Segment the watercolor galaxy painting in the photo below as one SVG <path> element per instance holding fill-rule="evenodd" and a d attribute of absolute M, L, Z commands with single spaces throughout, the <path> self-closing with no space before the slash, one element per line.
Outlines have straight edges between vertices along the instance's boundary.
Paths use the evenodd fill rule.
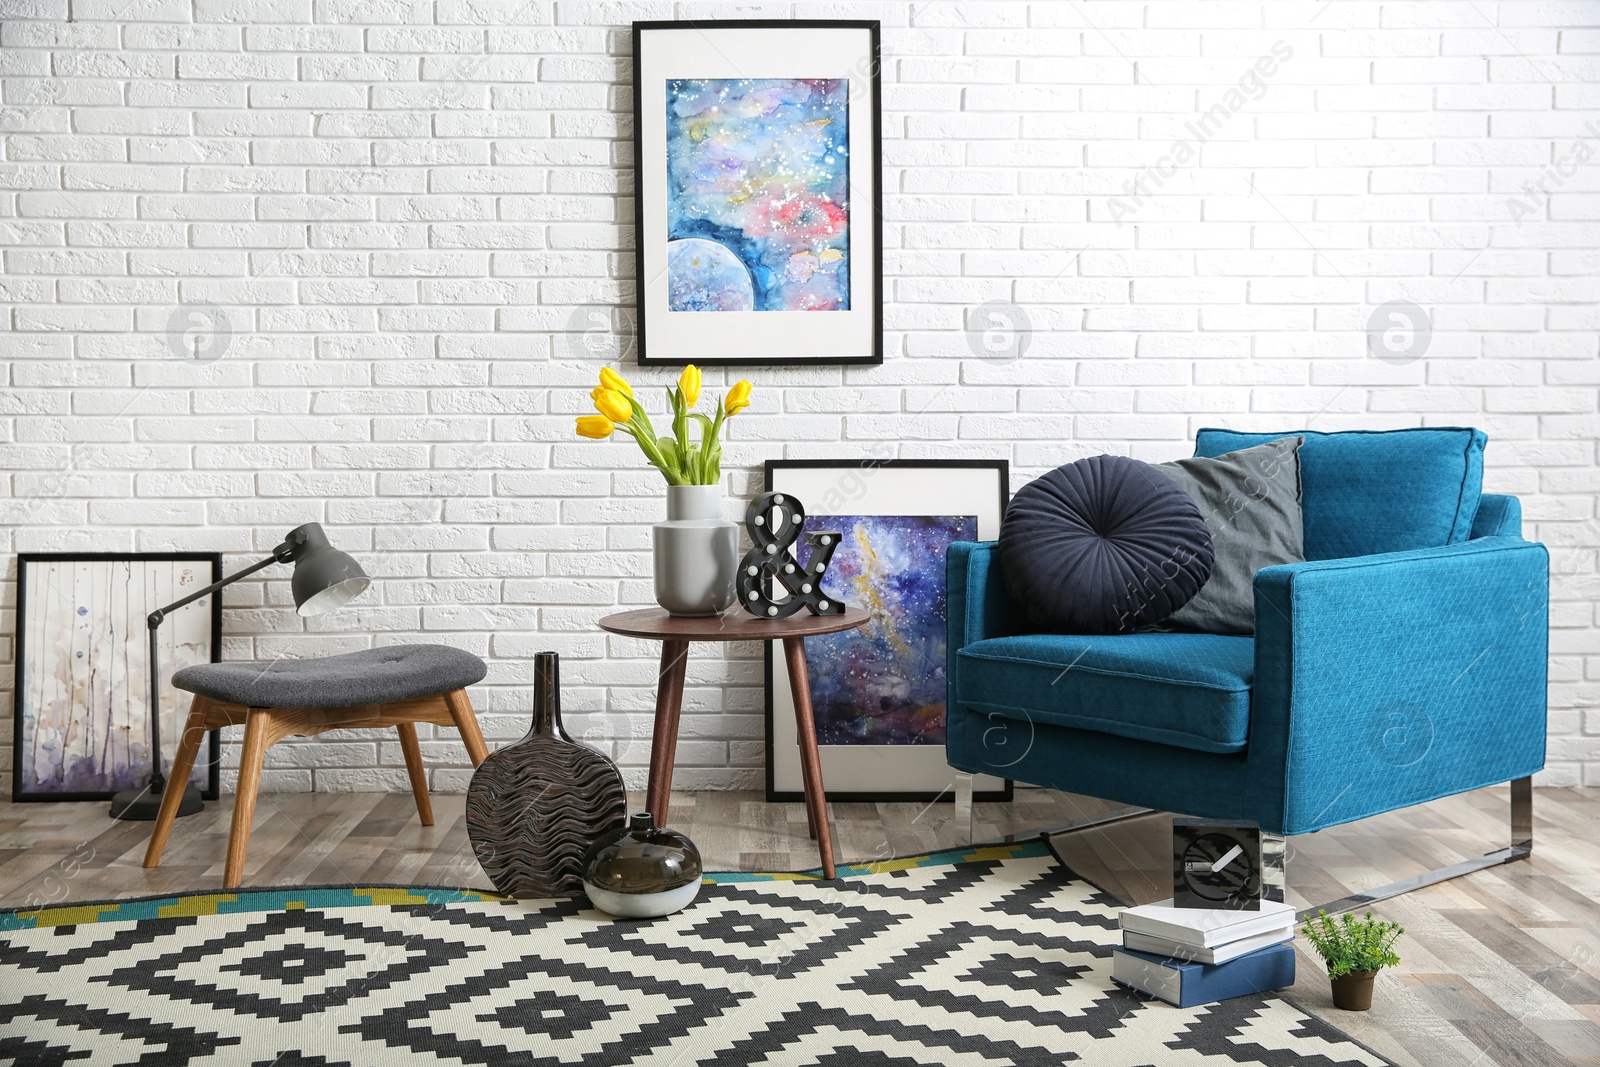
<path fill-rule="evenodd" d="M 828 567 L 826 585 L 846 603 L 866 611 L 870 620 L 858 629 L 807 639 L 808 673 L 819 745 L 944 745 L 945 738 L 946 662 L 946 555 L 951 541 L 978 539 L 977 516 L 807 516 L 807 530 L 837 530 L 843 537 Z"/>
<path fill-rule="evenodd" d="M 686 312 L 850 310 L 848 79 L 668 79 L 666 85 L 667 223 L 668 311 Z"/>
<path fill-rule="evenodd" d="M 22 658 L 18 669 L 16 793 L 20 796 L 109 795 L 142 784 L 149 776 L 149 667 L 147 614 L 214 580 L 209 560 L 64 559 L 22 562 L 23 613 L 19 621 Z M 172 614 L 158 632 L 161 677 L 160 712 L 168 762 L 187 715 L 189 697 L 167 683 L 175 670 L 212 660 L 213 598 L 207 597 Z M 212 769 L 204 751 L 190 780 L 209 791 Z"/>

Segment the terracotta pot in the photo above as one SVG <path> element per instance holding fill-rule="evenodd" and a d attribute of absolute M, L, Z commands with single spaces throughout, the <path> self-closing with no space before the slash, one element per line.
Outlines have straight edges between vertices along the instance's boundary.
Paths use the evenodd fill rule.
<path fill-rule="evenodd" d="M 1374 970 L 1352 972 L 1339 978 L 1331 979 L 1333 1003 L 1337 1008 L 1353 1011 L 1363 1011 L 1371 1009 L 1374 980 L 1378 972 Z"/>

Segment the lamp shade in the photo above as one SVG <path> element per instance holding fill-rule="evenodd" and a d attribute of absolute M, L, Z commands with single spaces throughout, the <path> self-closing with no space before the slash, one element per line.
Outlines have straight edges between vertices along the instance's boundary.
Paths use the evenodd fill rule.
<path fill-rule="evenodd" d="M 291 589 L 297 612 L 300 616 L 316 616 L 339 608 L 367 589 L 371 580 L 352 557 L 332 546 L 318 523 L 308 523 L 291 532 L 285 540 L 292 546 L 292 559 L 295 565 L 291 581 Z"/>

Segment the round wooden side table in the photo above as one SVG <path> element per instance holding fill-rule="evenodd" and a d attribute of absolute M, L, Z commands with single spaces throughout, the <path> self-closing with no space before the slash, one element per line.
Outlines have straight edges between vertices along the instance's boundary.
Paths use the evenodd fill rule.
<path fill-rule="evenodd" d="M 843 615 L 816 616 L 804 611 L 784 619 L 760 619 L 737 607 L 719 616 L 697 618 L 675 617 L 658 608 L 636 610 L 609 615 L 598 621 L 602 630 L 623 636 L 662 641 L 662 648 L 646 803 L 659 825 L 665 826 L 689 644 L 699 641 L 720 642 L 782 640 L 795 709 L 810 835 L 818 842 L 824 876 L 833 879 L 835 870 L 805 657 L 804 638 L 853 629 L 866 623 L 868 616 L 860 609 L 848 608 Z"/>

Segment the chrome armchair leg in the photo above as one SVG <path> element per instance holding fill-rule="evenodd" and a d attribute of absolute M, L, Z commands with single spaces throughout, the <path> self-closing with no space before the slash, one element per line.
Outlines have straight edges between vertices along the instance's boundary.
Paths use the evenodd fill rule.
<path fill-rule="evenodd" d="M 1132 806 L 1128 806 L 1044 827 L 1030 829 L 988 840 L 983 844 L 1010 844 L 1101 827 L 1155 813 L 1154 809 Z M 955 770 L 953 825 L 958 845 L 965 846 L 975 845 L 973 807 L 974 775 Z"/>
<path fill-rule="evenodd" d="M 1156 809 L 1136 806 L 1127 806 L 1041 828 L 1032 829 L 998 838 L 998 843 L 1009 843 L 1082 831 L 1101 827 L 1157 813 Z"/>
<path fill-rule="evenodd" d="M 1531 777 L 1524 777 L 1510 782 L 1511 826 L 1511 849 L 1522 852 L 1515 858 L 1523 859 L 1531 855 L 1533 844 L 1533 798 Z"/>
<path fill-rule="evenodd" d="M 974 775 L 966 772 L 956 771 L 954 801 L 953 821 L 958 845 L 964 846 L 972 845 L 973 840 L 973 809 Z"/>
<path fill-rule="evenodd" d="M 1531 776 L 1510 781 L 1510 845 L 1475 858 L 1463 861 L 1302 910 L 1296 920 L 1302 922 L 1322 911 L 1335 915 L 1474 872 L 1528 858 L 1532 851 L 1532 789 Z"/>

